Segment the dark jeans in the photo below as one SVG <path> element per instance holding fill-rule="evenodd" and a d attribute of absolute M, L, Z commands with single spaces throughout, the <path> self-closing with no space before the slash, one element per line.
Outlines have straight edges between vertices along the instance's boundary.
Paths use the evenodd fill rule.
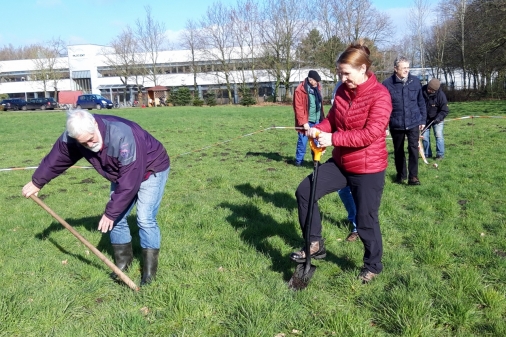
<path fill-rule="evenodd" d="M 320 213 L 317 200 L 328 194 L 349 186 L 356 206 L 356 224 L 358 233 L 363 243 L 365 249 L 363 261 L 366 268 L 373 273 L 380 273 L 383 267 L 381 261 L 383 251 L 382 246 L 382 239 L 378 217 L 379 209 L 385 178 L 385 171 L 371 174 L 351 174 L 343 172 L 338 168 L 332 159 L 331 159 L 319 167 L 315 193 L 315 202 L 313 205 L 313 214 L 311 226 L 310 240 L 313 242 L 321 239 L 321 233 L 322 229 Z M 311 174 L 301 182 L 295 194 L 298 202 L 298 213 L 301 230 L 304 231 L 305 222 L 308 211 L 308 207 L 310 191 Z"/>
<path fill-rule="evenodd" d="M 397 178 L 404 180 L 407 178 L 411 179 L 418 176 L 418 161 L 419 153 L 418 155 L 419 135 L 420 135 L 418 126 L 415 127 L 407 130 L 389 130 L 392 137 L 394 149 L 394 158 L 397 175 Z M 405 136 L 407 136 L 408 144 L 408 167 L 409 175 L 407 174 L 406 165 L 406 158 L 404 148 L 404 142 Z"/>

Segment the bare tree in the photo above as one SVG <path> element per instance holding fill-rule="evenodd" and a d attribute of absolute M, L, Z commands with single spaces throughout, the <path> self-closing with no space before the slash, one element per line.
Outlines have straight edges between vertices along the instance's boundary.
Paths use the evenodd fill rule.
<path fill-rule="evenodd" d="M 33 59 L 35 70 L 35 80 L 41 81 L 45 98 L 50 88 L 52 88 L 54 92 L 54 96 L 55 100 L 58 100 L 58 83 L 61 79 L 63 74 L 60 69 L 65 68 L 65 62 L 59 57 L 65 50 L 66 46 L 60 38 L 54 38 L 38 46 L 36 50 L 36 58 Z"/>
<path fill-rule="evenodd" d="M 506 1 L 502 0 L 490 0 L 486 1 L 474 1 L 468 4 L 466 15 L 466 46 L 472 46 L 472 48 L 467 48 L 466 54 L 467 66 L 473 76 L 473 87 L 477 88 L 483 92 L 489 92 L 492 88 L 493 79 L 499 73 L 505 71 L 506 33 L 506 25 L 504 22 L 504 13 L 506 13 Z"/>
<path fill-rule="evenodd" d="M 126 100 L 127 94 L 127 86 L 131 77 L 138 79 L 142 74 L 140 71 L 144 64 L 143 54 L 139 53 L 140 50 L 138 42 L 131 27 L 127 26 L 123 31 L 110 42 L 110 48 L 108 48 L 103 51 L 103 55 L 105 59 L 105 63 L 112 68 L 114 75 L 119 77 L 121 81 L 125 86 L 124 91 L 124 100 Z M 135 80 L 136 84 L 138 84 L 139 80 Z"/>
<path fill-rule="evenodd" d="M 263 11 L 264 15 L 263 19 L 264 23 L 261 30 L 264 66 L 269 74 L 274 77 L 275 82 L 274 86 L 274 98 L 276 99 L 279 91 L 280 85 L 284 85 L 285 91 L 282 95 L 282 100 L 287 101 L 290 90 L 291 77 L 293 69 L 297 67 L 296 52 L 297 47 L 308 28 L 308 17 L 306 14 L 306 5 L 304 1 L 296 0 L 265 0 Z"/>
<path fill-rule="evenodd" d="M 316 18 L 315 27 L 318 28 L 322 35 L 323 42 L 320 50 L 316 51 L 319 55 L 319 65 L 323 68 L 324 76 L 333 77 L 335 84 L 338 81 L 337 74 L 335 70 L 335 62 L 339 54 L 344 50 L 345 46 L 341 39 L 342 38 L 340 20 L 336 14 L 335 16 L 335 8 L 342 2 L 335 0 L 321 0 L 317 2 L 310 2 L 310 6 L 316 11 Z"/>
<path fill-rule="evenodd" d="M 506 2 L 502 0 L 469 1 L 459 0 L 443 1 L 438 5 L 438 23 L 434 28 L 427 55 L 432 58 L 432 63 L 442 68 L 447 83 L 454 81 L 457 72 L 462 74 L 463 89 L 471 87 L 487 91 L 492 83 L 495 76 L 505 69 L 504 48 L 506 44 L 506 24 L 504 20 L 504 12 L 506 12 Z"/>
<path fill-rule="evenodd" d="M 30 45 L 26 46 L 15 47 L 11 44 L 2 46 L 0 49 L 0 61 L 11 60 L 34 59 L 37 55 L 37 50 L 39 49 L 39 45 L 35 44 Z"/>
<path fill-rule="evenodd" d="M 379 11 L 373 7 L 370 0 L 330 0 L 330 7 L 333 13 L 336 17 L 336 21 L 338 25 L 338 36 L 344 43 L 349 44 L 362 38 L 366 38 L 376 44 L 389 42 L 392 35 L 393 29 L 390 17 L 386 14 Z"/>
<path fill-rule="evenodd" d="M 233 103 L 232 90 L 232 80 L 234 42 L 232 32 L 232 21 L 229 9 L 220 2 L 215 2 L 207 8 L 206 12 L 202 18 L 200 23 L 202 32 L 203 42 L 206 48 L 203 51 L 205 59 L 209 61 L 215 61 L 220 64 L 214 66 L 214 74 L 220 83 L 225 83 L 227 89 L 229 104 Z"/>
<path fill-rule="evenodd" d="M 190 56 L 191 70 L 193 74 L 193 83 L 194 89 L 193 94 L 193 98 L 198 98 L 197 91 L 197 74 L 199 71 L 199 66 L 197 60 L 198 55 L 197 55 L 202 48 L 201 43 L 202 39 L 196 22 L 190 19 L 191 20 L 187 20 L 184 31 L 180 34 L 180 43 L 182 47 L 190 51 Z"/>
<path fill-rule="evenodd" d="M 451 21 L 453 25 L 449 32 L 449 38 L 453 41 L 454 50 L 459 49 L 460 67 L 462 71 L 464 90 L 467 86 L 466 82 L 467 72 L 466 47 L 466 25 L 465 27 L 466 19 L 466 11 L 469 0 L 448 0 L 440 5 L 442 8 L 452 20 Z"/>
<path fill-rule="evenodd" d="M 389 54 L 388 60 L 393 62 L 389 63 L 388 67 L 392 72 L 394 69 L 394 60 L 399 56 L 403 56 L 407 58 L 412 65 L 414 59 L 416 61 L 417 53 L 417 48 L 416 41 L 414 37 L 410 35 L 406 35 L 398 41 L 399 42 L 391 46 L 389 49 L 391 55 L 393 52 L 393 61 Z"/>
<path fill-rule="evenodd" d="M 413 0 L 413 6 L 410 10 L 409 15 L 408 26 L 411 32 L 414 37 L 416 42 L 419 64 L 422 69 L 422 77 L 425 82 L 425 37 L 427 34 L 427 19 L 430 13 L 430 6 L 427 0 Z"/>
<path fill-rule="evenodd" d="M 164 50 L 168 44 L 168 40 L 165 34 L 166 30 L 165 23 L 156 21 L 153 17 L 150 5 L 145 7 L 146 16 L 144 20 L 136 19 L 136 33 L 141 50 L 147 55 L 146 60 L 148 63 L 147 77 L 152 81 L 154 86 L 158 85 L 158 76 L 159 70 L 157 69 L 157 65 L 160 51 Z"/>
<path fill-rule="evenodd" d="M 236 68 L 240 75 L 241 87 L 241 91 L 250 90 L 246 83 L 253 82 L 254 96 L 258 102 L 258 86 L 257 63 L 257 49 L 260 43 L 260 39 L 258 33 L 258 28 L 260 25 L 260 16 L 258 3 L 254 0 L 238 0 L 235 8 L 231 9 L 232 31 L 234 39 L 234 44 L 239 50 L 239 63 Z"/>
<path fill-rule="evenodd" d="M 311 0 L 310 4 L 310 8 L 316 11 L 316 21 L 314 24 L 323 35 L 323 47 L 317 52 L 321 65 L 324 69 L 324 74 L 333 78 L 337 83 L 337 77 L 335 71 L 335 62 L 338 56 L 346 47 L 350 43 L 363 39 L 367 43 L 370 50 L 375 49 L 377 45 L 387 43 L 392 35 L 393 29 L 390 17 L 374 8 L 370 0 Z M 398 49 L 398 47 L 390 47 L 384 52 L 377 51 L 375 57 L 375 65 L 380 72 L 384 74 L 391 72 L 393 61 L 389 62 L 394 49 Z"/>
<path fill-rule="evenodd" d="M 424 42 L 425 48 L 426 61 L 430 65 L 433 77 L 439 78 L 442 73 L 445 77 L 445 82 L 449 84 L 448 75 L 448 69 L 445 65 L 447 43 L 448 27 L 449 25 L 447 19 L 444 15 L 444 12 L 437 7 L 434 11 L 436 15 L 436 21 L 433 27 L 430 29 Z"/>

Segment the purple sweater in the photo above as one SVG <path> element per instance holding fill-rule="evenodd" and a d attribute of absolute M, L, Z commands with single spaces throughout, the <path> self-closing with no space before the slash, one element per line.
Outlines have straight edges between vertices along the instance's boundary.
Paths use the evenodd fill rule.
<path fill-rule="evenodd" d="M 32 181 L 36 187 L 41 188 L 50 181 L 61 174 L 79 160 L 84 157 L 97 171 L 101 175 L 108 180 L 118 184 L 106 206 L 105 215 L 112 220 L 116 220 L 121 213 L 125 211 L 135 197 L 142 182 L 148 178 L 151 173 L 162 172 L 170 167 L 170 159 L 163 145 L 151 135 L 134 122 L 115 116 L 94 114 L 103 142 L 103 148 L 96 153 L 84 147 L 73 138 L 69 137 L 66 131 L 60 136 L 47 156 L 43 158 L 42 162 L 32 176 Z"/>

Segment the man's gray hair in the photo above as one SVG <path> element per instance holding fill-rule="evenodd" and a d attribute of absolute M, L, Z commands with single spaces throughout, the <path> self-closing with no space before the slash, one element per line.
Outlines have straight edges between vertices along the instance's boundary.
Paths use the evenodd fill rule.
<path fill-rule="evenodd" d="M 398 56 L 395 60 L 394 63 L 394 67 L 397 67 L 399 63 L 406 62 L 406 63 L 410 63 L 410 62 L 406 57 L 402 56 Z"/>
<path fill-rule="evenodd" d="M 92 114 L 85 110 L 79 109 L 75 109 L 73 110 L 67 110 L 67 119 L 66 126 L 67 132 L 70 137 L 75 138 L 86 133 L 95 133 L 95 120 Z"/>

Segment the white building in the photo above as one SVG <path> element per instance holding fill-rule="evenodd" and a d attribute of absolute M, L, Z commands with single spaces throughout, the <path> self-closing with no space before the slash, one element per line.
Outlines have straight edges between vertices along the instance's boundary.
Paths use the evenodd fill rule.
<path fill-rule="evenodd" d="M 92 45 L 72 45 L 67 47 L 67 56 L 54 59 L 54 68 L 58 74 L 57 80 L 40 80 L 40 74 L 36 74 L 40 67 L 40 60 L 24 60 L 0 61 L 0 93 L 7 94 L 11 97 L 31 98 L 36 97 L 55 97 L 55 92 L 66 91 L 81 91 L 85 93 L 101 94 L 106 97 L 123 101 L 132 100 L 139 85 L 143 91 L 154 86 L 153 79 L 148 76 L 142 76 L 129 78 L 126 84 L 122 82 L 120 77 L 116 75 L 109 59 L 115 57 L 111 48 L 106 46 Z M 186 86 L 193 90 L 194 76 L 190 66 L 191 55 L 189 50 L 159 51 L 156 66 L 160 73 L 157 77 L 157 85 L 169 88 L 174 87 Z M 220 72 L 218 62 L 201 57 L 197 62 L 198 66 L 197 80 L 199 97 L 208 89 L 221 89 L 225 98 L 225 80 Z M 247 70 L 241 71 L 239 54 L 237 50 L 232 50 L 231 63 L 236 70 L 232 71 L 229 81 L 233 84 L 234 98 L 234 103 L 238 103 L 238 85 L 242 83 L 253 83 L 251 71 Z M 271 96 L 274 86 L 274 78 L 265 71 L 260 70 L 256 72 L 259 88 L 259 97 Z M 292 91 L 294 87 L 307 76 L 309 69 L 297 69 L 291 73 Z M 332 82 L 332 79 L 324 76 L 320 71 L 321 78 Z M 222 103 L 229 103 L 226 97 Z"/>

